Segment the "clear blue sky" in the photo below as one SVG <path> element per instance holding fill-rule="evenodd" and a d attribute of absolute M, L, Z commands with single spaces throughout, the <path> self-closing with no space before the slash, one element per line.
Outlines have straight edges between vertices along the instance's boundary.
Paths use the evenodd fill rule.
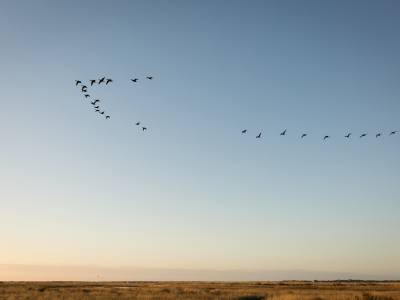
<path fill-rule="evenodd" d="M 18 1 L 0 1 L 0 110 L 0 220 L 0 263 L 15 264 L 128 266 L 197 269 L 244 269 L 341 271 L 368 274 L 400 274 L 400 215 L 400 135 L 388 137 L 387 132 L 400 129 L 400 1 Z M 74 84 L 75 79 L 87 80 L 104 76 L 115 79 L 111 86 L 96 87 L 91 94 L 100 99 L 112 118 L 107 121 L 96 115 Z M 343 135 L 349 131 L 369 134 L 366 138 L 346 140 Z M 128 79 L 153 74 L 156 79 L 132 84 Z M 140 120 L 150 129 L 145 133 L 139 132 L 133 123 Z M 379 139 L 373 137 L 380 130 L 386 135 Z M 289 131 L 285 137 L 278 136 L 285 127 Z M 306 139 L 300 141 L 301 132 L 310 133 Z M 321 138 L 327 134 L 333 138 L 324 143 Z M 246 136 L 239 133 L 244 127 L 250 130 Z M 264 139 L 256 140 L 255 135 L 261 131 Z"/>

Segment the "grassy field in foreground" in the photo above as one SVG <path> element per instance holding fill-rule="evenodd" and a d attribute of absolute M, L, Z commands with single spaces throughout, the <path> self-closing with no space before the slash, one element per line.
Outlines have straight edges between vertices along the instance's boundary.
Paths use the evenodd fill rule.
<path fill-rule="evenodd" d="M 42 300 L 46 299 L 81 300 L 97 299 L 101 300 L 112 299 L 204 299 L 239 299 L 243 300 L 270 299 L 294 300 L 298 299 L 321 300 L 356 300 L 400 300 L 400 282 L 368 282 L 362 281 L 358 282 L 352 281 L 316 282 L 304 281 L 284 281 L 282 282 L 0 282 L 0 299 L 14 300 L 19 299 Z"/>

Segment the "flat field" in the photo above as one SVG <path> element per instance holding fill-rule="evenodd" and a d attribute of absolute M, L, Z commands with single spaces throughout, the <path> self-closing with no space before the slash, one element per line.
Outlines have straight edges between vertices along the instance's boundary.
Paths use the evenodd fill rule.
<path fill-rule="evenodd" d="M 322 282 L 302 281 L 258 282 L 137 282 L 131 281 L 129 282 L 0 282 L 0 300 L 14 300 L 18 299 L 41 300 L 59 299 L 68 300 L 89 300 L 96 299 L 100 300 L 117 299 L 186 299 L 190 300 L 199 299 L 239 299 L 243 300 L 270 299 L 293 300 L 297 299 L 322 300 L 400 300 L 400 282 L 347 281 L 326 281 Z"/>

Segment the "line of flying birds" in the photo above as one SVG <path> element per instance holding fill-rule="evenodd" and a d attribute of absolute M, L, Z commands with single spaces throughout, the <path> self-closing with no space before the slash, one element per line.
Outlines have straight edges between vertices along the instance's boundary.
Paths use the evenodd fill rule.
<path fill-rule="evenodd" d="M 97 80 L 93 79 L 89 80 L 90 87 L 97 83 L 99 85 L 103 83 L 107 85 L 114 81 L 110 78 L 102 77 Z M 90 98 L 90 95 L 87 90 L 88 86 L 84 85 L 81 80 L 75 80 L 75 85 L 80 87 L 83 94 L 85 98 Z M 91 102 L 96 112 L 104 116 L 105 111 L 101 109 L 99 104 L 100 100 L 96 99 Z M 389 132 L 389 137 L 398 133 L 398 131 L 396 130 Z M 308 133 L 302 133 L 300 136 L 301 140 L 308 136 Z M 350 132 L 343 136 L 348 139 L 352 137 L 352 133 Z M 280 133 L 281 137 L 287 135 L 287 129 L 286 129 Z M 375 137 L 378 138 L 385 135 L 381 132 L 375 134 Z M 139 80 L 139 78 L 132 78 L 130 79 L 133 83 L 137 83 Z M 255 138 L 260 140 L 262 136 L 262 132 L 259 132 Z M 362 133 L 358 138 L 364 138 L 369 134 L 367 133 Z M 331 138 L 329 134 L 322 137 L 324 141 Z M 151 76 L 146 76 L 146 80 L 151 80 L 155 77 Z M 248 130 L 244 129 L 240 132 L 243 134 L 247 134 Z M 146 131 L 148 127 L 142 126 L 142 131 Z M 105 115 L 105 119 L 110 119 L 110 115 Z M 140 126 L 142 122 L 136 122 L 135 125 Z"/>
<path fill-rule="evenodd" d="M 93 79 L 89 80 L 90 87 L 97 83 L 98 85 L 103 84 L 107 85 L 113 82 L 114 81 L 110 78 L 106 78 L 105 76 L 98 79 L 99 80 Z M 91 103 L 97 113 L 104 115 L 106 120 L 110 119 L 110 115 L 105 115 L 105 112 L 105 111 L 101 109 L 99 103 L 102 102 L 98 99 L 93 100 L 95 101 L 91 101 Z M 84 84 L 83 84 L 81 80 L 75 80 L 75 85 L 80 87 L 83 94 L 86 99 L 91 97 L 91 96 L 88 92 L 88 86 Z M 139 80 L 139 78 L 134 78 L 130 79 L 133 83 L 137 83 Z M 151 80 L 155 77 L 152 76 L 146 76 L 146 79 Z M 146 126 L 142 126 L 142 131 L 147 131 L 147 127 Z M 140 126 L 141 122 L 136 122 L 135 124 L 136 126 Z"/>
<path fill-rule="evenodd" d="M 389 136 L 391 136 L 397 134 L 398 132 L 397 130 L 389 132 Z M 345 135 L 343 136 L 348 139 L 353 135 L 353 134 L 349 132 Z M 326 135 L 322 137 L 324 141 L 332 137 L 330 135 Z M 259 132 L 256 136 L 256 137 L 254 138 L 259 139 L 262 137 L 262 132 Z M 309 135 L 306 133 L 304 133 L 300 135 L 301 140 Z M 363 138 L 367 136 L 369 134 L 367 133 L 362 133 L 359 137 L 359 138 Z M 287 133 L 287 129 L 286 129 L 280 133 L 281 136 L 285 136 Z M 378 138 L 384 135 L 381 132 L 376 134 L 375 133 L 375 137 Z M 246 129 L 244 129 L 240 132 L 243 134 L 247 134 L 248 130 Z"/>

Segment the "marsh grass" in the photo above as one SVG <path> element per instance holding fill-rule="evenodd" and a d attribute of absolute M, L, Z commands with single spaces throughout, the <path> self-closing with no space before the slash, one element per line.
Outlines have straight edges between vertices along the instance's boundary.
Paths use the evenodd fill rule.
<path fill-rule="evenodd" d="M 0 283 L 0 300 L 51 300 L 55 299 L 70 300 L 103 300 L 124 299 L 153 300 L 157 299 L 202 300 L 214 299 L 225 300 L 345 300 L 400 300 L 400 282 L 314 282 L 294 281 L 292 282 L 4 282 Z"/>

